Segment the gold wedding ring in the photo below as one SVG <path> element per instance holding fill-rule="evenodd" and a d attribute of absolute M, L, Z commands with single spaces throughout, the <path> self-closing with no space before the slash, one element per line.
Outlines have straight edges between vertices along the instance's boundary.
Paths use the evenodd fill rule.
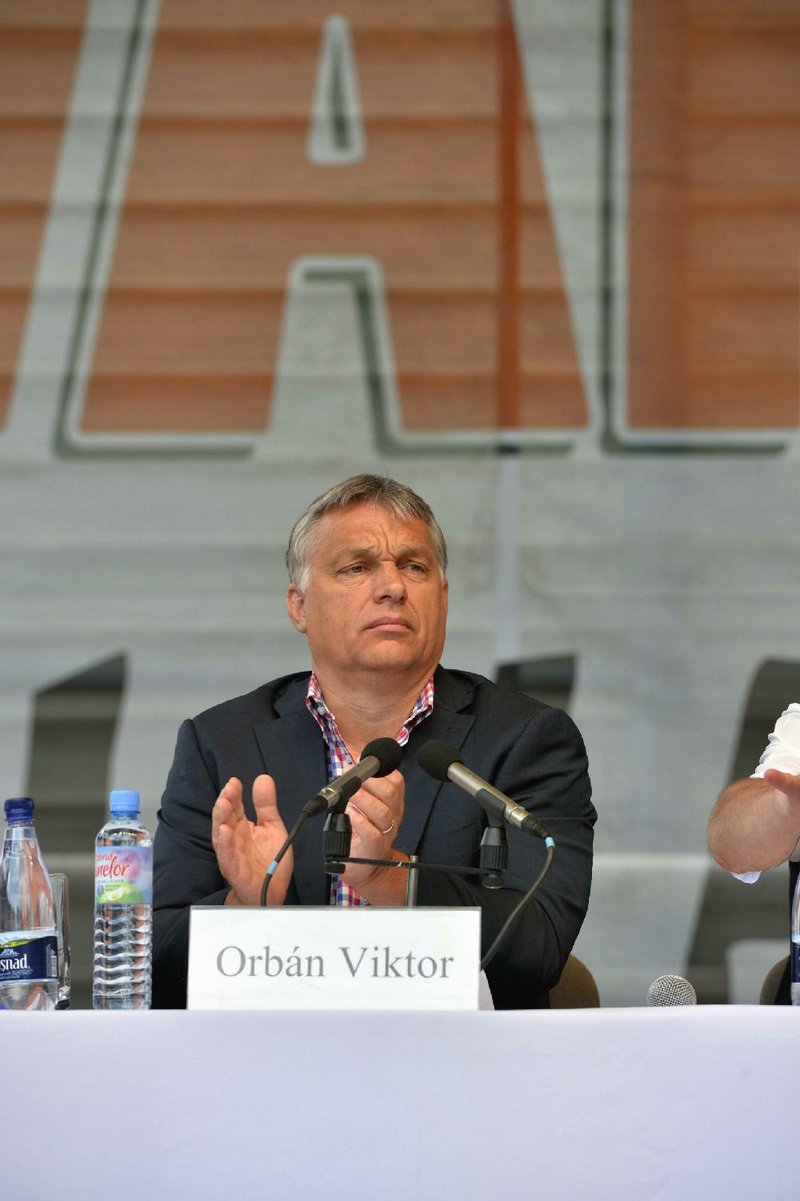
<path fill-rule="evenodd" d="M 389 827 L 385 830 L 379 832 L 384 836 L 389 835 L 393 831 L 395 827 L 395 822 L 393 818 Z"/>

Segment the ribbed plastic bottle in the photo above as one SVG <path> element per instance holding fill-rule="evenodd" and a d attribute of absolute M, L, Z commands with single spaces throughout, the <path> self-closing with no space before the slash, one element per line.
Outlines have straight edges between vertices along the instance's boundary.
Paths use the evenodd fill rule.
<path fill-rule="evenodd" d="M 113 790 L 109 799 L 110 819 L 98 833 L 95 843 L 95 893 L 94 922 L 93 1009 L 149 1009 L 151 1001 L 152 917 L 152 838 L 139 820 L 140 802 L 139 793 L 131 790 Z"/>
<path fill-rule="evenodd" d="M 34 824 L 34 803 L 30 797 L 5 800 L 6 826 L 0 866 L 0 1009 L 29 1010 L 55 1009 L 58 997 L 57 943 L 54 900 L 51 881 L 41 853 Z"/>

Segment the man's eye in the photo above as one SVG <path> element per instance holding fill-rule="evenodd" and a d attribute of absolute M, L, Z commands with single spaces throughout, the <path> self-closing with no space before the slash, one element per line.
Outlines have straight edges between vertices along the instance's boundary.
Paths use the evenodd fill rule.
<path fill-rule="evenodd" d="M 427 568 L 425 564 L 414 562 L 406 564 L 406 570 L 413 574 L 418 574 L 423 575 L 427 573 Z"/>

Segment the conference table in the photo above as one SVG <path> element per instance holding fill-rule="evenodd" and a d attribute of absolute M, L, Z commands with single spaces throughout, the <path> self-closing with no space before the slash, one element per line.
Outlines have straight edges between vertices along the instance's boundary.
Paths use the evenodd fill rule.
<path fill-rule="evenodd" d="M 800 1197 L 800 1183 L 795 1178 L 800 1081 L 800 1011 L 787 1007 L 703 1007 L 457 1013 L 271 1012 L 5 1012 L 0 1015 L 3 1073 L 0 1116 L 4 1145 L 0 1197 L 13 1201 L 91 1201 L 99 1197 L 122 1201 L 232 1201 L 348 1198 L 354 1201 L 429 1199 L 541 1198 L 545 1201 L 742 1198 Z"/>

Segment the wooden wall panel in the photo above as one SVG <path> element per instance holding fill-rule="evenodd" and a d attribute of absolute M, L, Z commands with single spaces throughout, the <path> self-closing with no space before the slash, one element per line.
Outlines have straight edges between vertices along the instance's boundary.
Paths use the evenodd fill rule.
<path fill-rule="evenodd" d="M 0 284 L 0 429 L 7 423 L 11 393 L 36 269 L 39 250 L 81 37 L 85 6 L 83 2 L 20 4 L 4 0 L 0 5 L 0 258 L 3 268 Z"/>
<path fill-rule="evenodd" d="M 285 0 L 229 0 L 222 6 L 215 0 L 163 0 L 160 27 L 165 30 L 236 30 L 281 32 L 302 29 L 317 31 L 320 25 L 332 12 L 330 0 L 303 0 L 295 4 L 287 4 Z M 393 34 L 406 29 L 439 32 L 443 29 L 457 33 L 463 31 L 493 33 L 495 26 L 494 4 L 485 0 L 405 0 L 399 5 L 396 0 L 337 0 L 335 11 L 367 30 Z"/>
<path fill-rule="evenodd" d="M 798 366 L 800 175 L 800 5 L 742 0 L 723 6 L 716 0 L 678 0 L 666 6 L 641 1 L 632 5 L 628 264 L 628 420 L 632 430 L 741 430 L 793 428 L 800 424 L 800 378 Z"/>
<path fill-rule="evenodd" d="M 331 14 L 326 5 L 231 4 L 223 14 L 203 4 L 163 3 L 82 424 L 84 431 L 120 430 L 121 403 L 109 401 L 116 372 L 122 390 L 130 399 L 160 390 L 165 404 L 154 429 L 210 430 L 209 405 L 191 403 L 191 382 L 206 371 L 226 382 L 224 394 L 230 429 L 268 424 L 282 307 L 278 294 L 286 285 L 291 262 L 303 255 L 372 255 L 383 268 L 403 419 L 408 429 L 493 428 L 500 422 L 498 384 L 510 353 L 518 376 L 524 373 L 526 423 L 558 428 L 585 425 L 586 413 L 569 314 L 533 128 L 519 112 L 520 195 L 514 200 L 520 229 L 517 279 L 504 276 L 499 236 L 507 217 L 500 188 L 498 14 L 507 13 L 506 0 L 398 6 L 352 0 L 336 7 L 350 23 L 367 150 L 361 162 L 319 167 L 306 154 L 323 19 Z M 521 424 L 523 384 L 502 417 L 504 424 Z M 510 320 L 519 323 L 519 343 L 497 338 Z M 142 429 L 142 413 L 130 415 L 127 428 Z M 547 391 L 556 357 L 558 387 Z"/>

